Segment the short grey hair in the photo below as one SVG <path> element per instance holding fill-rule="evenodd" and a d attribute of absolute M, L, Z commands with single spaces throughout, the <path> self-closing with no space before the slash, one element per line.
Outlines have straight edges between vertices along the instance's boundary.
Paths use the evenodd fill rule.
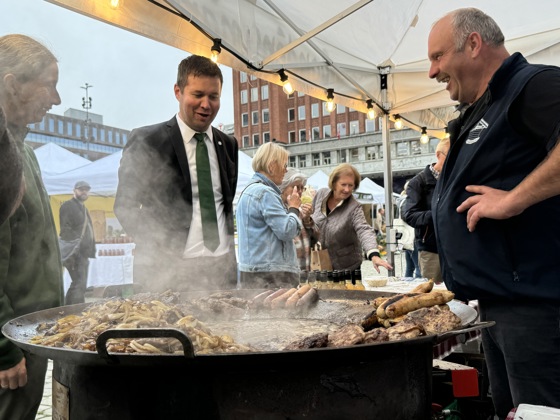
<path fill-rule="evenodd" d="M 503 46 L 505 38 L 500 28 L 493 18 L 476 8 L 462 8 L 451 12 L 450 13 L 454 37 L 455 51 L 459 52 L 463 50 L 467 39 L 470 34 L 474 32 L 479 33 L 484 43 L 496 47 Z"/>
<path fill-rule="evenodd" d="M 302 173 L 295 168 L 289 167 L 283 178 L 282 182 L 279 186 L 280 191 L 283 192 L 287 187 L 293 183 L 300 181 L 302 182 L 303 186 L 305 186 L 307 181 L 307 176 Z"/>

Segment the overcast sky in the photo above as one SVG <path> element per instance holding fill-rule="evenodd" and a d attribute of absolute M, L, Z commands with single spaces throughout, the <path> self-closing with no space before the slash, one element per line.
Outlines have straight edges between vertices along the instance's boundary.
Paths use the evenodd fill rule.
<path fill-rule="evenodd" d="M 0 0 L 0 35 L 11 33 L 20 33 L 31 36 L 43 43 L 54 52 L 58 59 L 60 70 L 58 88 L 63 103 L 50 111 L 61 115 L 69 108 L 82 109 L 82 99 L 86 91 L 80 88 L 87 83 L 92 86 L 88 91 L 93 103 L 90 112 L 102 115 L 105 125 L 128 129 L 168 120 L 178 111 L 178 105 L 173 90 L 178 64 L 188 53 L 98 21 L 41 0 Z M 233 101 L 231 71 L 230 67 L 222 66 L 224 81 L 220 111 L 213 124 L 233 124 Z"/>

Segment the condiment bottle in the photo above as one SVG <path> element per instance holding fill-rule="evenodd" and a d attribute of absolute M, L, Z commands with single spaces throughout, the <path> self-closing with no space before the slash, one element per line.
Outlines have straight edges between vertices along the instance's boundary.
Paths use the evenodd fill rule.
<path fill-rule="evenodd" d="M 315 271 L 309 271 L 308 276 L 308 283 L 310 286 L 311 287 L 317 287 L 317 280 Z"/>
<path fill-rule="evenodd" d="M 341 289 L 340 282 L 339 272 L 338 270 L 334 270 L 333 273 L 333 289 Z"/>
<path fill-rule="evenodd" d="M 308 283 L 308 272 L 304 270 L 301 270 L 300 272 L 299 279 L 299 283 L 300 285 L 304 285 Z"/>
<path fill-rule="evenodd" d="M 360 269 L 356 269 L 354 272 L 355 286 L 354 286 L 356 290 L 365 290 L 365 286 L 363 285 L 361 271 Z"/>
<path fill-rule="evenodd" d="M 334 288 L 333 277 L 333 272 L 334 271 L 331 270 L 327 271 L 327 284 L 326 288 L 328 289 L 332 289 Z"/>
<path fill-rule="evenodd" d="M 326 270 L 322 270 L 320 273 L 320 278 L 319 276 L 320 283 L 319 288 L 322 289 L 327 289 L 327 272 Z"/>
<path fill-rule="evenodd" d="M 345 270 L 344 273 L 345 285 L 345 289 L 349 290 L 353 290 L 354 288 L 352 282 L 351 270 Z"/>

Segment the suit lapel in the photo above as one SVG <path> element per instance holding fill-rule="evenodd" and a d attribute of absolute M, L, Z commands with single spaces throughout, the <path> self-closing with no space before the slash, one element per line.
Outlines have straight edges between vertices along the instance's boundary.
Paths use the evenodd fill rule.
<path fill-rule="evenodd" d="M 168 136 L 172 145 L 184 180 L 187 187 L 187 200 L 192 203 L 192 195 L 191 180 L 188 161 L 185 148 L 184 142 L 175 116 L 167 124 Z"/>

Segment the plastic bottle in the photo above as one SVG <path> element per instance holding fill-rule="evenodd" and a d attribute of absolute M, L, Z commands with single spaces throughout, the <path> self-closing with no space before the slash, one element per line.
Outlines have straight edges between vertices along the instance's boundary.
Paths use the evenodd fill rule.
<path fill-rule="evenodd" d="M 352 278 L 351 271 L 349 270 L 345 270 L 344 272 L 345 288 L 348 290 L 353 290 L 354 288 L 352 282 Z"/>
<path fill-rule="evenodd" d="M 340 274 L 338 270 L 334 270 L 333 273 L 333 289 L 339 290 L 342 289 L 340 281 Z"/>
<path fill-rule="evenodd" d="M 355 286 L 354 286 L 356 290 L 365 290 L 365 286 L 363 285 L 361 271 L 360 269 L 356 269 L 354 272 Z"/>

